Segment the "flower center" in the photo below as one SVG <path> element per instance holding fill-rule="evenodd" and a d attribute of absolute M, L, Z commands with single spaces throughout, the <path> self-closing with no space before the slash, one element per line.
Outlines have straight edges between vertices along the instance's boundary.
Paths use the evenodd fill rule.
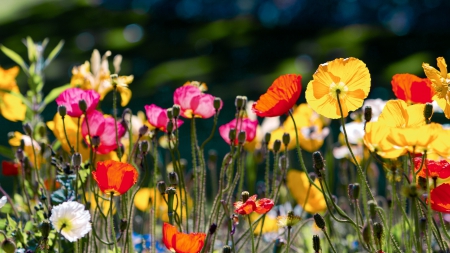
<path fill-rule="evenodd" d="M 67 232 L 65 231 L 70 231 L 72 228 L 72 224 L 71 220 L 67 219 L 69 218 L 64 217 L 64 218 L 59 219 L 57 223 L 57 226 L 55 226 L 59 229 L 57 230 L 61 230 Z"/>
<path fill-rule="evenodd" d="M 337 84 L 333 82 L 330 86 L 330 91 L 329 95 L 335 99 L 337 99 L 337 92 L 339 92 L 339 95 L 340 99 L 345 99 L 346 95 L 347 97 L 348 88 L 346 84 L 342 82 L 340 82 Z"/>

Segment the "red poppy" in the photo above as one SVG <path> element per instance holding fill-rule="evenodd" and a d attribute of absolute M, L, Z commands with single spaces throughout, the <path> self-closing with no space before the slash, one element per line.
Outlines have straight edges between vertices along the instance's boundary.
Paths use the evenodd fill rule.
<path fill-rule="evenodd" d="M 263 117 L 271 117 L 280 116 L 287 113 L 296 103 L 300 95 L 302 87 L 301 84 L 301 75 L 289 74 L 287 75 L 283 75 L 277 78 L 269 88 L 266 93 L 261 96 L 258 101 L 253 104 L 252 109 L 258 116 Z"/>
<path fill-rule="evenodd" d="M 271 210 L 274 205 L 274 202 L 270 199 L 264 198 L 256 201 L 257 195 L 254 195 L 250 197 L 245 202 L 239 201 L 235 202 L 234 205 L 235 209 L 235 213 L 241 214 L 242 215 L 246 215 L 250 214 L 255 211 L 256 212 L 260 214 L 264 214 Z"/>
<path fill-rule="evenodd" d="M 409 103 L 425 103 L 432 102 L 432 98 L 434 93 L 431 85 L 431 81 L 427 78 L 421 78 L 411 74 L 397 74 L 393 76 L 391 83 L 393 91 L 396 97 Z"/>
<path fill-rule="evenodd" d="M 204 245 L 204 242 L 206 237 L 206 233 L 192 233 L 188 234 L 182 233 L 177 231 L 176 227 L 168 223 L 164 223 L 163 228 L 163 242 L 167 248 L 172 252 L 181 253 L 196 253 L 200 252 Z"/>
<path fill-rule="evenodd" d="M 439 178 L 444 179 L 450 177 L 450 163 L 449 163 L 445 160 L 440 160 L 438 161 L 426 159 L 423 165 L 422 164 L 422 169 L 419 173 L 418 176 L 425 178 L 427 177 L 427 173 L 428 173 L 428 177 L 435 178 Z M 420 168 L 422 163 L 422 158 L 418 157 L 414 158 L 415 169 L 417 172 Z"/>
<path fill-rule="evenodd" d="M 124 163 L 111 160 L 107 160 L 102 162 L 98 162 L 96 171 L 92 172 L 93 176 L 99 187 L 102 192 L 109 195 L 112 194 L 115 196 L 123 195 L 126 192 L 137 182 L 138 174 L 137 170 L 131 165 L 127 163 Z"/>
<path fill-rule="evenodd" d="M 444 183 L 430 191 L 431 204 L 431 208 L 436 211 L 446 213 L 450 213 L 450 184 L 446 183 Z"/>
<path fill-rule="evenodd" d="M 21 166 L 17 163 L 12 162 L 8 161 L 2 161 L 2 172 L 4 176 L 14 176 L 18 175 L 19 171 L 19 166 Z"/>

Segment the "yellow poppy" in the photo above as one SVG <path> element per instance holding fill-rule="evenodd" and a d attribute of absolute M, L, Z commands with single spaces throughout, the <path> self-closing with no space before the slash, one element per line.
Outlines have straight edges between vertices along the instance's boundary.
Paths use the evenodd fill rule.
<path fill-rule="evenodd" d="M 278 230 L 277 219 L 268 214 L 267 214 L 264 219 L 264 226 L 262 223 L 262 217 L 260 220 L 258 224 L 253 228 L 254 230 L 254 234 L 256 235 L 260 235 L 260 230 L 262 234 L 273 232 L 278 232 Z M 250 220 L 253 222 L 257 220 L 261 215 L 255 212 L 254 212 L 250 214 Z M 262 224 L 263 225 L 262 230 L 261 229 Z"/>
<path fill-rule="evenodd" d="M 154 192 L 153 188 L 141 188 L 136 194 L 134 200 L 134 204 L 137 209 L 144 212 L 149 210 L 152 206 L 153 196 L 154 196 Z M 160 194 L 158 190 L 156 192 L 156 216 L 160 218 L 162 221 L 169 222 L 168 211 L 168 207 L 161 194 Z M 183 213 L 183 217 L 186 217 L 185 207 L 181 210 L 182 209 L 180 202 L 177 206 L 177 200 L 175 198 L 174 203 L 174 209 L 176 205 L 177 207 L 175 210 L 179 215 L 182 210 Z M 188 206 L 189 210 L 192 207 L 193 203 L 192 199 L 188 196 Z M 180 197 L 179 190 L 178 188 L 176 196 Z M 184 199 L 184 193 L 183 196 Z M 166 198 L 167 200 L 167 195 Z"/>
<path fill-rule="evenodd" d="M 450 129 L 443 129 L 438 132 L 438 138 L 431 143 L 429 148 L 431 153 L 432 154 L 436 154 L 449 160 L 450 156 Z"/>
<path fill-rule="evenodd" d="M 423 114 L 425 106 L 426 105 L 422 104 L 408 105 L 405 101 L 401 100 L 389 100 L 386 104 L 381 113 L 377 121 L 391 127 L 416 127 L 421 126 L 426 124 Z"/>
<path fill-rule="evenodd" d="M 307 175 L 303 172 L 291 169 L 287 174 L 287 187 L 289 188 L 290 192 L 293 197 L 297 202 L 306 212 L 311 213 L 316 213 L 325 211 L 327 208 L 325 200 L 323 194 L 315 187 L 310 185 Z M 319 184 L 318 178 L 316 179 L 315 182 L 318 186 Z M 308 199 L 307 194 L 309 187 L 310 189 Z M 305 201 L 307 200 L 306 204 L 304 207 Z"/>
<path fill-rule="evenodd" d="M 39 165 L 43 163 L 43 160 L 41 154 L 41 147 L 37 141 L 35 140 L 32 141 L 30 137 L 21 133 L 16 131 L 13 137 L 9 139 L 9 144 L 13 147 L 20 147 L 22 140 L 24 144 L 24 152 L 33 166 L 35 165 L 35 155 L 33 154 L 36 154 L 36 160 Z M 34 147 L 34 151 L 36 152 L 33 152 L 33 145 Z"/>
<path fill-rule="evenodd" d="M 25 117 L 26 110 L 26 106 L 23 104 L 21 99 L 11 94 L 4 92 L 0 92 L 0 113 L 7 119 L 14 122 L 17 121 L 23 121 Z M 4 69 L 0 67 L 0 89 L 11 91 L 15 93 L 21 93 L 18 87 L 15 79 L 19 72 L 19 67 L 15 66 L 15 67 L 8 69 Z"/>
<path fill-rule="evenodd" d="M 359 109 L 362 105 L 370 90 L 371 80 L 369 72 L 364 62 L 355 58 L 348 58 L 344 59 L 340 58 L 320 65 L 313 76 L 313 80 L 308 83 L 305 95 L 308 104 L 318 113 L 329 118 L 340 118 L 341 114 L 339 109 L 337 97 L 337 92 L 339 92 L 339 96 L 342 109 L 343 117 L 347 116 L 349 112 Z"/>
<path fill-rule="evenodd" d="M 437 57 L 437 63 L 439 71 L 433 67 L 432 67 L 427 63 L 423 63 L 422 66 L 427 77 L 431 80 L 434 93 L 432 99 L 437 102 L 439 106 L 444 112 L 446 117 L 450 119 L 450 101 L 448 101 L 449 95 L 450 97 L 450 92 L 448 88 L 450 84 L 450 73 L 447 72 L 447 66 L 444 57 Z"/>
<path fill-rule="evenodd" d="M 412 153 L 419 153 L 428 150 L 432 142 L 438 138 L 440 130 L 442 130 L 442 126 L 440 124 L 432 123 L 431 124 L 418 127 L 400 128 L 391 128 L 389 133 L 386 137 L 386 140 L 393 144 L 395 148 L 400 149 L 405 149 Z"/>
<path fill-rule="evenodd" d="M 71 85 L 85 89 L 92 89 L 96 91 L 101 95 L 100 99 L 103 100 L 107 93 L 113 90 L 113 85 L 109 68 L 108 58 L 112 53 L 108 50 L 101 58 L 98 50 L 94 50 L 91 58 L 91 62 L 86 61 L 85 63 L 72 69 Z M 128 76 L 118 76 L 117 81 L 117 90 L 120 94 L 121 98 L 121 105 L 126 106 L 131 98 L 131 90 L 129 90 L 128 86 L 134 79 L 133 75 Z M 115 74 L 118 74 L 120 69 L 121 57 L 116 56 L 114 60 Z"/>
<path fill-rule="evenodd" d="M 110 197 L 103 195 L 104 198 L 99 197 L 98 199 L 100 204 L 100 208 L 103 214 L 107 215 L 108 212 L 110 208 L 110 201 L 108 200 Z M 90 202 L 90 209 L 93 213 L 97 207 L 97 202 L 94 193 L 90 192 L 85 194 L 86 198 L 86 200 Z M 113 203 L 113 209 L 112 207 L 113 213 L 116 213 L 116 207 L 114 201 Z"/>
<path fill-rule="evenodd" d="M 406 153 L 406 149 L 402 148 L 394 147 L 394 145 L 386 139 L 392 127 L 388 126 L 382 122 L 367 122 L 365 130 L 366 131 L 363 139 L 366 146 L 371 152 L 375 152 L 379 155 L 385 158 L 395 158 L 399 157 L 405 153 Z"/>

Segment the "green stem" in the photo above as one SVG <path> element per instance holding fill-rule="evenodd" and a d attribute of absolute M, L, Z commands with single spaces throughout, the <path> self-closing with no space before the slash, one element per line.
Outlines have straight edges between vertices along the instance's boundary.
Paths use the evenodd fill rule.
<path fill-rule="evenodd" d="M 73 155 L 75 151 L 74 150 L 74 149 L 69 140 L 66 129 L 65 120 L 65 116 L 61 116 L 62 121 L 63 123 L 63 127 L 66 140 L 70 149 L 71 154 Z"/>
<path fill-rule="evenodd" d="M 254 236 L 253 230 L 252 226 L 252 223 L 250 219 L 250 215 L 247 215 L 249 225 L 250 229 L 250 233 L 252 245 L 252 253 L 255 253 Z"/>
<path fill-rule="evenodd" d="M 287 233 L 288 232 L 287 238 L 286 249 L 286 253 L 289 253 L 290 247 L 290 241 L 291 227 L 289 226 L 287 227 L 288 229 Z"/>
<path fill-rule="evenodd" d="M 113 201 L 114 193 L 111 193 L 110 200 L 110 204 L 109 211 L 111 215 L 110 217 L 111 227 L 111 231 L 114 243 L 114 252 L 117 252 L 118 250 L 117 240 L 114 225 L 114 218 L 113 205 Z"/>
<path fill-rule="evenodd" d="M 113 115 L 115 123 L 115 135 L 117 148 L 117 152 L 119 160 L 120 161 L 121 161 L 122 155 L 121 148 L 119 140 L 118 132 L 117 119 L 117 89 L 116 85 L 114 85 L 113 94 Z"/>
<path fill-rule="evenodd" d="M 194 231 L 198 231 L 199 225 L 198 217 L 199 211 L 199 186 L 199 179 L 197 165 L 197 157 L 196 153 L 197 149 L 196 128 L 195 123 L 195 119 L 194 116 L 191 120 L 191 144 L 192 162 L 192 166 L 194 178 L 194 214 L 193 219 L 194 217 Z"/>
<path fill-rule="evenodd" d="M 323 229 L 323 233 L 324 233 L 330 246 L 330 247 L 334 253 L 337 253 L 334 247 L 328 234 L 326 231 L 326 229 Z"/>

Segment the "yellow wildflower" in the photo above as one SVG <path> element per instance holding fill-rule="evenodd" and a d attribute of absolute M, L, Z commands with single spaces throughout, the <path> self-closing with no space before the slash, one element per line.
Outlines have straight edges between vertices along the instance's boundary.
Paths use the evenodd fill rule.
<path fill-rule="evenodd" d="M 0 92 L 0 113 L 7 119 L 14 122 L 17 121 L 23 121 L 25 117 L 26 107 L 22 102 L 21 99 L 11 94 L 4 92 Z M 8 69 L 4 69 L 0 67 L 0 89 L 14 92 L 21 94 L 15 79 L 19 72 L 19 67 L 15 66 L 15 67 Z"/>

